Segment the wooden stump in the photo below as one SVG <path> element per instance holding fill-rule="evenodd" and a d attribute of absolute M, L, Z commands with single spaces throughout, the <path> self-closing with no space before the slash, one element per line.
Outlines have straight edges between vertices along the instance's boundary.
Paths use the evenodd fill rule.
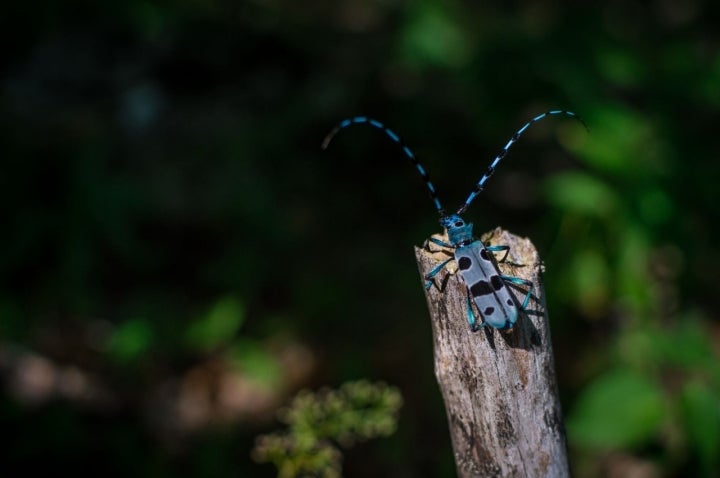
<path fill-rule="evenodd" d="M 513 329 L 502 332 L 487 326 L 474 334 L 470 329 L 466 315 L 466 289 L 452 261 L 446 270 L 436 275 L 436 284 L 425 292 L 431 317 L 434 343 L 435 374 L 444 399 L 459 477 L 569 477 L 565 432 L 557 390 L 550 334 L 541 279 L 542 264 L 535 248 L 529 240 L 520 238 L 498 228 L 482 237 L 485 244 L 511 246 L 507 259 L 499 264 L 501 273 L 521 277 L 534 283 L 533 297 Z M 426 248 L 414 248 L 421 278 L 452 252 L 431 244 Z M 510 286 L 520 305 L 527 291 Z"/>

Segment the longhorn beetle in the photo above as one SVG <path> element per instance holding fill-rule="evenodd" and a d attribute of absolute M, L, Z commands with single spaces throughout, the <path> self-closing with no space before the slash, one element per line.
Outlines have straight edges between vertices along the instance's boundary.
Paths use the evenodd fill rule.
<path fill-rule="evenodd" d="M 494 260 L 490 257 L 490 253 L 504 252 L 503 260 L 507 257 L 509 246 L 490 246 L 475 238 L 472 232 L 473 224 L 465 222 L 461 217 L 474 199 L 484 188 L 485 183 L 493 174 L 497 166 L 506 155 L 510 148 L 531 125 L 549 116 L 564 115 L 577 120 L 587 127 L 580 117 L 573 112 L 562 110 L 550 110 L 531 119 L 514 134 L 491 163 L 464 203 L 455 213 L 447 214 L 440 203 L 436 190 L 428 174 L 409 147 L 405 145 L 398 135 L 379 121 L 363 116 L 359 116 L 343 120 L 332 129 L 322 143 L 322 149 L 326 149 L 333 138 L 340 130 L 355 124 L 367 124 L 382 131 L 394 142 L 399 145 L 405 155 L 415 167 L 424 181 L 440 217 L 440 224 L 447 231 L 448 243 L 433 237 L 428 240 L 437 245 L 454 250 L 454 255 L 433 268 L 425 277 L 427 289 L 432 286 L 434 277 L 454 259 L 466 287 L 468 320 L 471 330 L 475 332 L 488 325 L 500 330 L 511 329 L 517 321 L 518 311 L 514 298 L 508 289 L 508 283 L 529 288 L 520 307 L 525 311 L 532 294 L 532 282 L 518 277 L 501 274 Z M 472 308 L 472 301 L 481 314 L 484 321 L 478 321 Z"/>

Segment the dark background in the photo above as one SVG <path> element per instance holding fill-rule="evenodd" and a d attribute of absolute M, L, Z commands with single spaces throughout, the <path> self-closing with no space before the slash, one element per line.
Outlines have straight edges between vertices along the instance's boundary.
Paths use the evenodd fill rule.
<path fill-rule="evenodd" d="M 480 233 L 499 226 L 534 240 L 543 258 L 559 384 L 575 476 L 716 476 L 720 471 L 719 254 L 719 176 L 720 32 L 718 5 L 703 1 L 605 2 L 593 9 L 553 2 L 253 1 L 182 1 L 156 3 L 133 1 L 12 3 L 1 13 L 0 234 L 0 424 L 5 438 L 0 455 L 0 472 L 22 477 L 49 467 L 55 475 L 151 476 L 274 476 L 273 466 L 254 463 L 249 456 L 256 436 L 280 428 L 274 414 L 296 391 L 365 377 L 399 386 L 405 401 L 397 434 L 352 448 L 344 457 L 345 476 L 453 476 L 454 467 L 441 398 L 433 376 L 430 325 L 411 247 L 439 230 L 437 217 L 415 170 L 382 133 L 361 125 L 343 131 L 324 153 L 318 145 L 340 119 L 359 114 L 375 116 L 395 129 L 425 163 L 447 208 L 460 205 L 500 148 L 526 120 L 553 107 L 581 114 L 591 131 L 563 117 L 546 120 L 526 132 L 465 216 Z"/>

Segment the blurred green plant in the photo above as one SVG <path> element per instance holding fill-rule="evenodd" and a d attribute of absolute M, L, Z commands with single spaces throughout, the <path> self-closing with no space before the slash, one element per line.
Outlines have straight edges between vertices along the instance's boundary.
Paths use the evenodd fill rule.
<path fill-rule="evenodd" d="M 592 133 L 586 144 L 572 142 L 589 171 L 556 174 L 547 181 L 546 198 L 560 213 L 560 233 L 554 248 L 564 256 L 549 260 L 556 266 L 548 283 L 568 284 L 557 288 L 554 299 L 565 303 L 565 309 L 575 310 L 604 330 L 608 342 L 603 349 L 583 351 L 584 373 L 591 375 L 571 408 L 566 422 L 571 446 L 576 450 L 575 462 L 580 463 L 581 475 L 597 475 L 603 459 L 613 460 L 614 453 L 648 463 L 667 474 L 689 468 L 699 470 L 704 477 L 720 475 L 720 366 L 708 319 L 682 309 L 678 299 L 683 265 L 692 260 L 693 250 L 676 246 L 673 235 L 684 226 L 675 206 L 683 202 L 667 185 L 673 160 L 665 143 L 666 132 L 659 126 L 616 105 L 606 105 L 591 112 Z"/>
<path fill-rule="evenodd" d="M 363 380 L 344 383 L 339 389 L 322 389 L 318 392 L 302 391 L 293 400 L 289 406 L 279 412 L 279 419 L 289 427 L 284 431 L 258 437 L 252 455 L 257 462 L 273 463 L 278 470 L 278 478 L 285 478 L 309 476 L 327 478 L 341 477 L 341 466 L 342 454 L 339 447 L 348 448 L 360 441 L 391 435 L 397 427 L 397 416 L 402 403 L 401 393 L 395 388 L 382 383 L 372 383 Z"/>
<path fill-rule="evenodd" d="M 215 303 L 210 309 L 207 314 L 193 322 L 186 330 L 185 336 L 186 342 L 191 348 L 203 351 L 208 351 L 216 348 L 233 340 L 239 329 L 244 321 L 244 310 L 241 303 L 237 299 L 230 297 L 226 297 Z"/>
<path fill-rule="evenodd" d="M 193 321 L 186 327 L 184 335 L 184 343 L 189 350 L 204 353 L 213 353 L 221 350 L 224 356 L 248 377 L 258 382 L 271 387 L 279 387 L 282 374 L 281 368 L 276 357 L 271 354 L 260 339 L 240 334 L 240 330 L 245 321 L 245 309 L 243 304 L 238 298 L 227 296 L 219 299 L 202 315 Z"/>
<path fill-rule="evenodd" d="M 575 444 L 601 448 L 622 447 L 632 447 L 645 442 L 657 432 L 661 423 L 664 410 L 662 392 L 651 378 L 625 369 L 617 369 L 606 373 L 596 379 L 587 387 L 575 406 L 574 412 L 567 426 Z"/>
<path fill-rule="evenodd" d="M 151 346 L 154 340 L 154 334 L 151 323 L 147 319 L 141 318 L 127 320 L 118 326 L 111 336 L 108 344 L 107 351 L 108 355 L 117 362 L 124 363 L 131 362 L 144 354 Z"/>
<path fill-rule="evenodd" d="M 230 8 L 220 2 L 171 2 L 158 6 L 135 0 L 39 11 L 33 3 L 13 2 L 4 13 L 5 65 L 0 104 L 3 168 L 0 187 L 4 232 L 0 254 L 0 346 L 25 348 L 91 378 L 97 374 L 127 407 L 108 409 L 105 421 L 87 412 L 83 401 L 63 401 L 45 412 L 3 394 L 4 430 L 14 439 L 0 466 L 32 475 L 31 464 L 62 469 L 123 466 L 127 475 L 208 476 L 201 463 L 250 477 L 258 467 L 248 459 L 239 464 L 228 450 L 254 437 L 251 426 L 236 426 L 220 448 L 214 438 L 198 439 L 198 446 L 157 447 L 142 418 L 145 398 L 184 368 L 219 362 L 266 390 L 285 390 L 305 381 L 290 372 L 278 345 L 302 339 L 320 357 L 328 380 L 382 373 L 413 384 L 405 389 L 425 410 L 410 417 L 394 465 L 408 476 L 448 476 L 433 465 L 452 461 L 451 451 L 432 433 L 446 422 L 432 378 L 428 331 L 416 321 L 426 308 L 418 296 L 416 272 L 400 259 L 403 249 L 428 231 L 427 200 L 396 151 L 372 135 L 346 140 L 358 163 L 318 159 L 318 140 L 336 118 L 363 111 L 396 125 L 422 156 L 451 201 L 462 201 L 464 171 L 474 180 L 500 139 L 528 115 L 559 106 L 579 112 L 591 128 L 590 134 L 571 122 L 548 123 L 570 155 L 554 145 L 547 151 L 530 135 L 516 148 L 474 213 L 488 229 L 498 224 L 530 236 L 543 252 L 559 380 L 575 465 L 584 459 L 596 468 L 576 476 L 599 476 L 597 465 L 614 453 L 652 463 L 665 476 L 719 476 L 720 398 L 717 271 L 720 267 L 719 135 L 715 133 L 720 94 L 718 2 L 614 2 L 605 2 L 595 10 L 553 2 L 240 2 Z M 547 177 L 544 202 L 512 184 L 537 184 L 535 177 Z M 357 338 L 359 332 L 375 339 L 373 348 Z M 58 388 L 73 390 L 73 383 L 57 379 Z M 427 373 L 407 376 L 409 365 Z"/>
<path fill-rule="evenodd" d="M 720 471 L 720 399 L 720 362 L 713 352 L 711 339 L 704 331 L 700 322 L 689 315 L 673 328 L 661 328 L 651 325 L 624 332 L 618 339 L 612 368 L 593 379 L 581 393 L 567 420 L 567 426 L 572 445 L 591 454 L 618 450 L 631 451 L 643 456 L 643 450 L 659 447 L 664 450 L 662 466 L 666 471 L 684 469 L 689 459 L 696 463 L 703 476 L 717 476 Z"/>

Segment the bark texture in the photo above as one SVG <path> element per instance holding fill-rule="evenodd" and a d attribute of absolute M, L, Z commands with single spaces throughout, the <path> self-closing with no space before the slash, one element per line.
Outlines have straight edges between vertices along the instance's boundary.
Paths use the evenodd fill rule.
<path fill-rule="evenodd" d="M 549 327 L 541 278 L 542 264 L 534 245 L 527 239 L 520 238 L 498 228 L 482 237 L 484 244 L 511 246 L 505 261 L 499 263 L 500 273 L 521 277 L 534 283 L 533 297 L 511 332 L 503 332 L 487 327 L 475 333 L 470 330 L 466 315 L 466 288 L 452 260 L 447 270 L 436 275 L 435 284 L 426 293 L 433 329 L 435 373 L 444 399 L 459 478 L 474 477 L 569 477 L 565 433 L 557 390 Z M 414 250 L 422 277 L 453 252 L 431 244 Z M 510 286 L 520 305 L 527 290 Z"/>

